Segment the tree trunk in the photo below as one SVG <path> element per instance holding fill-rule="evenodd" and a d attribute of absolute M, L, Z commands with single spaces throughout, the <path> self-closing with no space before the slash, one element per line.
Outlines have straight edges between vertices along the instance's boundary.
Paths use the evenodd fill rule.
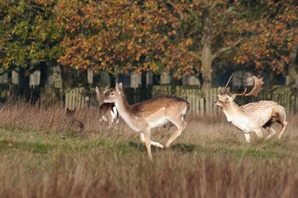
<path fill-rule="evenodd" d="M 204 80 L 203 84 L 203 88 L 211 88 L 212 82 L 211 76 L 212 72 L 212 61 L 211 42 L 211 36 L 212 32 L 211 31 L 211 21 L 209 13 L 209 8 L 205 8 L 203 12 L 203 24 L 202 41 L 201 39 L 202 47 L 202 55 L 201 59 L 202 67 L 202 75 Z"/>
<path fill-rule="evenodd" d="M 30 70 L 26 68 L 27 69 L 23 68 L 20 68 L 19 73 L 19 81 L 20 95 L 26 102 L 30 102 L 31 98 L 31 93 L 29 85 L 30 74 Z"/>
<path fill-rule="evenodd" d="M 298 86 L 298 76 L 297 72 L 298 68 L 297 64 L 298 54 L 298 45 L 294 45 L 290 53 L 290 61 L 288 71 L 288 73 L 286 85 L 293 88 L 297 88 Z"/>

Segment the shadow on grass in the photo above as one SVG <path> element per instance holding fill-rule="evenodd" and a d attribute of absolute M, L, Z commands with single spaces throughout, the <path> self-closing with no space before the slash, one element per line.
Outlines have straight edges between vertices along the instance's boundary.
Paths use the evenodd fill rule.
<path fill-rule="evenodd" d="M 164 148 L 167 149 L 172 150 L 178 152 L 189 153 L 194 151 L 196 147 L 196 145 L 192 144 L 175 144 L 168 148 Z M 146 147 L 144 143 L 131 141 L 129 142 L 129 146 L 134 148 L 140 151 L 146 151 Z M 153 152 L 157 150 L 165 150 L 163 149 L 158 147 L 152 146 L 151 145 L 152 152 Z"/>
<path fill-rule="evenodd" d="M 181 144 L 176 144 L 172 145 L 169 149 L 171 149 L 178 152 L 186 153 L 190 153 L 197 149 L 197 145 L 193 144 L 183 144 L 179 143 Z"/>
<path fill-rule="evenodd" d="M 198 153 L 196 152 L 207 154 L 222 154 L 233 155 L 237 158 L 240 158 L 244 156 L 248 156 L 260 158 L 273 158 L 278 156 L 278 152 L 277 152 L 273 149 L 282 147 L 283 143 L 281 142 L 275 141 L 271 141 L 273 142 L 261 140 L 252 144 L 238 147 L 231 147 L 228 145 L 214 146 L 205 146 L 193 144 L 184 144 L 180 143 L 174 144 L 170 147 L 165 149 L 170 150 L 175 152 L 186 153 Z M 142 152 L 146 152 L 146 148 L 144 143 L 139 142 L 129 141 L 129 146 L 137 150 Z M 164 150 L 164 149 L 152 146 L 152 152 L 154 152 L 160 150 Z"/>
<path fill-rule="evenodd" d="M 144 152 L 142 151 L 146 151 L 146 149 L 145 144 L 139 143 L 141 142 L 129 141 L 129 146 L 136 149 L 136 150 Z M 153 147 L 152 150 L 154 150 Z"/>

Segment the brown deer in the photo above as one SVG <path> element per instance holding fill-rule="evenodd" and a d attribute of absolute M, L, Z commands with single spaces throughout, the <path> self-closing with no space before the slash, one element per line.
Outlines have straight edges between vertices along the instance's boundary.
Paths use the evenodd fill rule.
<path fill-rule="evenodd" d="M 145 143 L 148 155 L 152 160 L 151 145 L 158 147 L 165 148 L 160 142 L 151 141 L 151 129 L 157 127 L 162 126 L 166 123 L 170 122 L 174 124 L 178 129 L 174 132 L 166 143 L 165 147 L 168 147 L 169 147 L 176 138 L 181 135 L 182 131 L 186 128 L 186 124 L 185 117 L 189 109 L 189 103 L 184 99 L 172 96 L 161 97 L 155 98 L 142 102 L 131 105 L 129 105 L 126 99 L 122 84 L 123 83 L 117 83 L 114 89 L 110 89 L 109 91 L 105 92 L 105 96 L 104 103 L 114 103 L 122 119 L 127 123 L 129 127 L 135 131 L 140 133 L 140 140 Z"/>
<path fill-rule="evenodd" d="M 104 103 L 104 92 L 107 91 L 108 87 L 107 89 L 106 87 L 104 91 L 96 87 L 96 96 L 99 103 L 99 120 L 100 122 L 104 121 L 108 123 L 109 128 L 114 127 L 116 128 L 119 121 L 118 117 L 118 113 L 116 108 L 114 104 L 112 103 Z"/>
<path fill-rule="evenodd" d="M 71 110 L 68 108 L 66 108 L 65 113 L 69 119 L 69 123 L 67 123 L 71 126 L 77 127 L 76 128 L 76 130 L 79 131 L 83 131 L 84 129 L 84 123 L 75 118 L 75 114 L 76 110 L 77 109 Z"/>
<path fill-rule="evenodd" d="M 266 129 L 270 134 L 265 138 L 267 139 L 271 138 L 276 132 L 272 127 L 272 123 L 276 122 L 282 125 L 282 128 L 278 136 L 279 140 L 284 132 L 287 125 L 286 116 L 284 107 L 275 102 L 271 101 L 266 101 L 264 100 L 256 102 L 249 103 L 242 106 L 238 106 L 233 100 L 238 96 L 256 96 L 262 90 L 263 80 L 253 76 L 254 82 L 254 86 L 250 92 L 246 93 L 247 89 L 245 89 L 243 93 L 239 94 L 235 94 L 231 95 L 227 88 L 232 76 L 231 76 L 225 88 L 223 93 L 219 87 L 220 94 L 218 96 L 218 100 L 215 102 L 217 106 L 221 107 L 226 117 L 228 122 L 230 122 L 244 133 L 246 141 L 250 143 L 250 133 L 255 132 L 259 138 L 263 137 L 261 130 L 262 127 Z"/>

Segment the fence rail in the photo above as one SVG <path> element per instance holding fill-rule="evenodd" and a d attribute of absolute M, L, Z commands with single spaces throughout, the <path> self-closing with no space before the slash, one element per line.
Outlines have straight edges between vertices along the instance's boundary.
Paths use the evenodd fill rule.
<path fill-rule="evenodd" d="M 152 90 L 152 96 L 173 95 L 184 98 L 190 103 L 190 107 L 191 111 L 201 114 L 217 114 L 220 112 L 220 108 L 216 107 L 214 103 L 217 98 L 217 88 L 212 88 L 208 90 L 204 90 L 192 87 L 193 86 L 179 86 L 175 87 L 164 85 L 160 85 L 158 86 L 154 86 Z M 258 97 L 240 97 L 236 98 L 236 102 L 240 105 L 245 104 L 251 102 L 262 100 L 271 100 L 276 102 L 285 107 L 287 113 L 297 113 L 298 109 L 298 96 L 297 89 L 292 89 L 288 87 L 279 86 L 275 86 L 269 89 L 264 89 L 259 93 Z M 240 92 L 244 90 L 241 88 L 234 87 L 230 90 L 233 92 L 239 92 L 239 90 L 242 89 Z"/>
<path fill-rule="evenodd" d="M 181 86 L 157 85 L 149 89 L 133 88 L 125 88 L 125 91 L 128 102 L 132 104 L 154 97 L 167 95 L 170 96 L 177 96 L 185 99 L 189 102 L 191 111 L 202 115 L 207 114 L 218 114 L 221 110 L 214 103 L 217 98 L 217 88 L 213 88 L 205 91 L 193 86 Z M 269 89 L 264 89 L 259 93 L 258 97 L 236 97 L 236 103 L 240 105 L 255 101 L 264 100 L 272 100 L 285 107 L 287 113 L 298 113 L 298 97 L 297 89 L 292 89 L 288 87 L 276 86 Z M 81 88 L 73 88 L 66 91 L 64 95 L 64 105 L 70 109 L 79 109 L 92 106 L 97 106 L 98 104 L 96 97 L 94 88 L 89 89 Z M 42 106 L 48 106 L 52 103 L 59 102 L 59 98 L 63 98 L 63 93 L 62 89 L 45 88 L 40 90 L 40 102 Z M 0 102 L 5 102 L 5 100 L 14 95 L 11 88 L 2 85 L 0 91 Z M 244 89 L 233 87 L 231 92 L 240 93 Z"/>
<path fill-rule="evenodd" d="M 216 101 L 217 95 L 217 89 L 215 88 L 209 89 L 208 91 L 204 91 L 201 89 L 195 88 L 192 86 L 178 86 L 174 87 L 165 85 L 161 85 L 159 86 L 154 86 L 152 90 L 152 96 L 157 96 L 172 95 L 186 99 L 189 102 L 190 106 L 190 110 L 195 113 L 204 114 L 216 114 L 219 112 L 219 108 L 217 108 L 214 104 L 215 99 Z"/>
<path fill-rule="evenodd" d="M 215 101 L 217 100 L 218 88 L 213 88 L 206 90 L 195 88 L 192 86 L 180 86 L 174 87 L 162 85 L 160 86 L 154 86 L 152 92 L 152 96 L 174 95 L 186 99 L 190 104 L 190 110 L 195 113 L 202 114 L 200 115 L 207 114 L 217 114 L 221 112 L 221 109 L 215 105 Z M 264 90 L 264 93 L 259 95 L 260 96 L 256 98 L 250 97 L 242 97 L 236 98 L 236 102 L 240 105 L 250 102 L 255 101 L 267 99 L 268 100 L 273 100 L 281 104 L 285 107 L 288 112 L 295 110 L 294 107 L 296 105 L 296 101 L 293 97 L 290 102 L 290 88 L 286 88 L 284 89 L 272 89 Z"/>
<path fill-rule="evenodd" d="M 222 111 L 214 103 L 217 98 L 217 88 L 212 88 L 208 90 L 204 90 L 196 88 L 189 86 L 175 86 L 159 85 L 157 86 L 153 86 L 151 90 L 146 90 L 152 93 L 145 93 L 139 89 L 134 89 L 130 88 L 125 90 L 129 103 L 134 103 L 139 102 L 146 99 L 145 95 L 152 97 L 165 96 L 175 96 L 180 97 L 185 99 L 189 102 L 191 111 L 202 115 L 207 114 L 217 114 Z M 262 90 L 257 98 L 251 97 L 240 97 L 236 98 L 236 102 L 240 105 L 250 102 L 254 101 L 265 100 L 272 100 L 284 106 L 288 113 L 296 113 L 298 109 L 297 107 L 298 103 L 297 98 L 297 91 L 286 87 L 275 87 L 271 89 L 266 89 Z M 91 90 L 87 95 L 85 90 L 81 88 L 75 88 L 66 93 L 65 100 L 65 106 L 71 109 L 77 108 L 81 108 L 96 104 L 96 102 L 91 101 L 96 101 L 95 96 L 95 91 Z"/>

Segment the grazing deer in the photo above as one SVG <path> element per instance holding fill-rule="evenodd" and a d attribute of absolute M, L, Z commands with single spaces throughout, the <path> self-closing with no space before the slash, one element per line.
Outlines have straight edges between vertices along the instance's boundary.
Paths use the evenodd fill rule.
<path fill-rule="evenodd" d="M 100 122 L 104 121 L 108 123 L 109 127 L 116 127 L 119 121 L 118 117 L 118 113 L 116 108 L 114 104 L 112 103 L 104 103 L 104 92 L 108 90 L 107 89 L 106 87 L 105 91 L 102 90 L 97 87 L 96 88 L 96 93 L 97 99 L 99 103 L 99 120 Z"/>
<path fill-rule="evenodd" d="M 285 130 L 287 123 L 286 119 L 286 115 L 284 107 L 275 102 L 262 100 L 262 101 L 250 103 L 242 106 L 238 106 L 233 100 L 238 96 L 256 96 L 262 90 L 263 80 L 253 76 L 254 82 L 254 86 L 250 92 L 246 94 L 246 88 L 242 94 L 235 94 L 231 95 L 228 90 L 227 87 L 232 76 L 231 76 L 225 88 L 225 92 L 221 92 L 220 87 L 219 89 L 220 95 L 218 95 L 218 100 L 216 101 L 216 105 L 222 108 L 228 122 L 230 122 L 244 133 L 246 141 L 250 143 L 250 133 L 255 132 L 258 137 L 261 138 L 263 137 L 261 130 L 262 127 L 266 129 L 269 133 L 266 139 L 270 138 L 277 132 L 271 127 L 274 122 L 278 122 L 283 126 L 278 136 L 279 140 L 280 139 Z"/>
<path fill-rule="evenodd" d="M 174 124 L 178 129 L 174 132 L 166 143 L 165 147 L 168 147 L 169 147 L 176 138 L 181 135 L 182 131 L 186 128 L 186 124 L 185 117 L 189 109 L 189 103 L 184 99 L 172 96 L 161 97 L 155 98 L 142 102 L 133 105 L 129 105 L 126 99 L 122 84 L 123 83 L 117 83 L 115 88 L 105 92 L 105 97 L 104 102 L 109 103 L 114 103 L 119 113 L 122 118 L 129 126 L 133 130 L 140 133 L 140 140 L 145 143 L 148 155 L 152 160 L 151 145 L 158 147 L 165 148 L 160 142 L 151 141 L 151 129 L 157 127 L 162 126 L 166 123 L 170 122 Z"/>
<path fill-rule="evenodd" d="M 80 121 L 75 118 L 75 114 L 76 110 L 77 109 L 71 110 L 68 108 L 66 108 L 65 112 L 68 118 L 70 118 L 69 123 L 71 126 L 75 126 L 77 131 L 82 131 L 84 130 L 84 126 L 83 122 Z"/>

